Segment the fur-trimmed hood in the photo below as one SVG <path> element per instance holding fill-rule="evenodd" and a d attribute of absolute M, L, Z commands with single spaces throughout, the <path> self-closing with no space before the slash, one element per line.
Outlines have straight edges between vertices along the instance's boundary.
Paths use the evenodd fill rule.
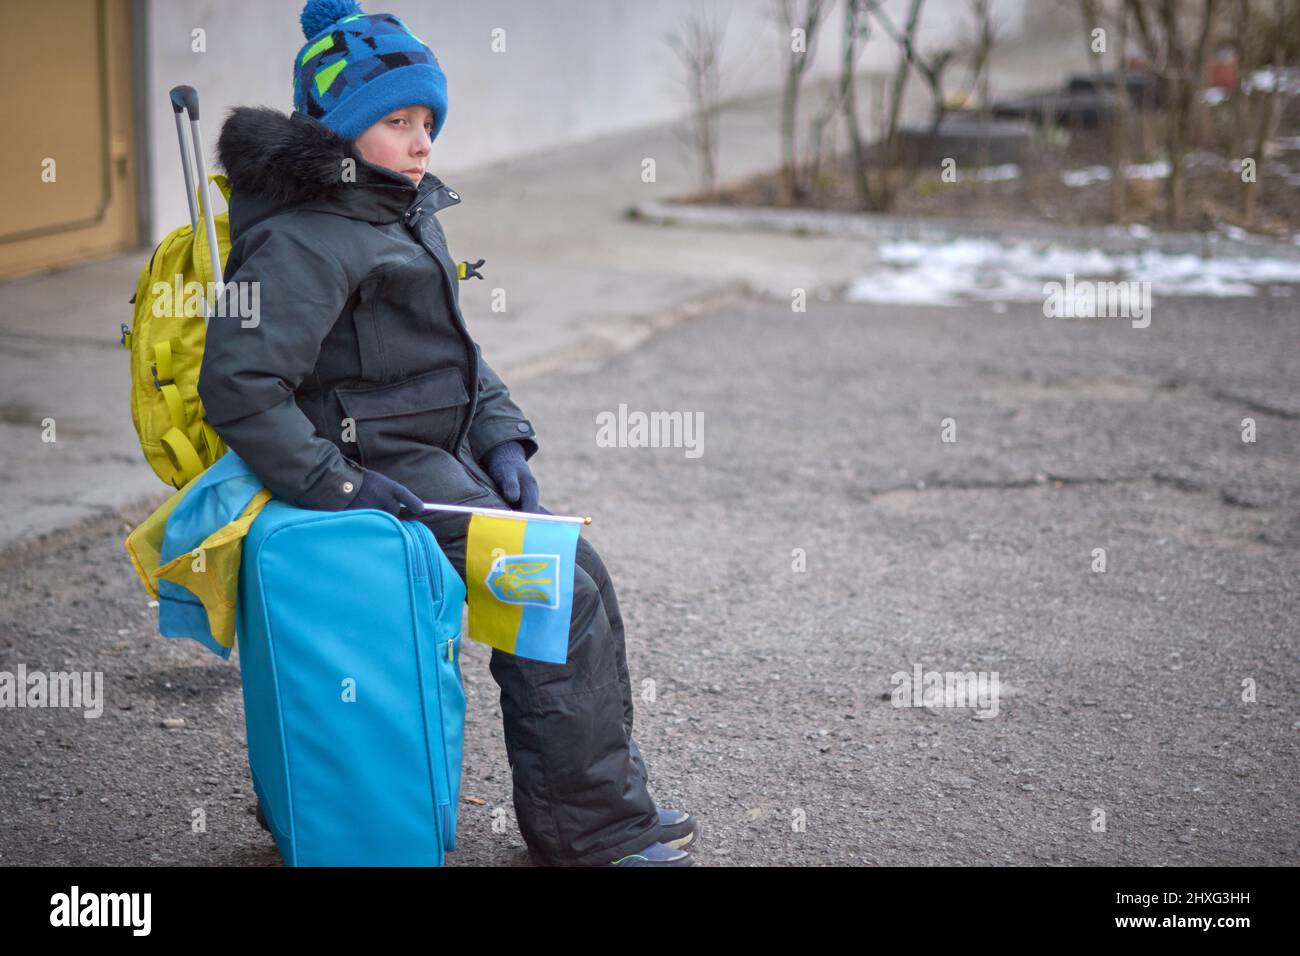
<path fill-rule="evenodd" d="M 355 141 L 341 136 L 319 121 L 300 112 L 285 113 L 269 107 L 233 107 L 221 128 L 216 155 L 230 182 L 233 191 L 252 218 L 259 219 L 284 206 L 306 203 L 354 218 L 376 221 L 395 221 L 415 202 L 444 185 L 437 177 L 427 172 L 418 187 L 403 174 L 367 162 L 356 149 Z M 355 179 L 345 179 L 343 160 L 355 161 Z M 236 205 L 239 200 L 232 200 L 232 217 Z"/>
<path fill-rule="evenodd" d="M 341 164 L 344 159 L 353 158 L 360 168 L 364 162 L 353 141 L 340 136 L 322 123 L 300 113 L 286 114 L 270 107 L 240 106 L 231 110 L 221 130 L 217 147 L 218 158 L 233 188 L 283 203 L 325 198 L 342 188 Z"/>

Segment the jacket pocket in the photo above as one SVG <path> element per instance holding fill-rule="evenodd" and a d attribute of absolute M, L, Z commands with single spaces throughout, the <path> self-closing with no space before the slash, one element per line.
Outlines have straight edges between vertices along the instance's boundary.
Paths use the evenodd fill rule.
<path fill-rule="evenodd" d="M 361 463 L 369 467 L 379 466 L 431 447 L 452 448 L 470 401 L 459 368 L 449 367 L 420 374 L 393 384 L 363 388 L 335 389 L 346 416 L 353 419 Z"/>

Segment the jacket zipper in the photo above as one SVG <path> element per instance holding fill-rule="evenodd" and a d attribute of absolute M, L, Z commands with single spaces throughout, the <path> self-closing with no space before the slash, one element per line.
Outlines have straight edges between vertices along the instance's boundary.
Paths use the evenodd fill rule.
<path fill-rule="evenodd" d="M 472 396 L 466 419 L 457 435 L 452 454 L 458 455 L 461 444 L 465 442 L 476 412 L 478 395 L 478 359 L 476 350 L 453 293 L 451 284 L 454 280 L 440 256 L 423 242 L 417 223 L 423 204 L 414 204 L 404 215 L 404 221 L 418 243 L 434 258 L 444 275 L 446 295 L 453 316 L 470 358 L 471 368 Z M 499 494 L 498 489 L 491 483 L 481 478 L 474 467 L 466 469 L 474 481 L 488 493 L 494 495 Z"/>
<path fill-rule="evenodd" d="M 406 225 L 416 240 L 436 261 L 445 278 L 445 293 L 460 335 L 468 353 L 471 373 L 470 401 L 465 421 L 459 430 L 453 445 L 453 453 L 455 455 L 467 435 L 477 408 L 479 376 L 477 350 L 473 346 L 473 341 L 459 308 L 451 285 L 455 277 L 449 273 L 440 256 L 423 242 L 417 223 L 418 217 L 422 209 L 422 205 L 416 205 L 413 209 L 409 209 L 403 218 Z M 481 481 L 475 476 L 476 481 L 481 485 Z"/>

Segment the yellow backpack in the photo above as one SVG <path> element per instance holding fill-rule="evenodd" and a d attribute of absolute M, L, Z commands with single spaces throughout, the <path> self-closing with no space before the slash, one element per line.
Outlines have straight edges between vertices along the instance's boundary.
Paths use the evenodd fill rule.
<path fill-rule="evenodd" d="M 122 325 L 122 345 L 130 351 L 132 419 L 147 461 L 162 480 L 179 489 L 209 467 L 227 449 L 205 417 L 197 389 L 206 332 L 210 285 L 220 280 L 220 263 L 227 259 L 230 247 L 228 211 L 213 216 L 220 261 L 214 274 L 207 235 L 196 237 L 193 225 L 180 226 L 163 239 L 140 274 L 136 292 L 129 301 L 135 305 L 134 326 Z M 216 184 L 229 204 L 230 186 L 224 175 L 210 175 L 208 181 Z M 199 209 L 208 190 L 198 189 Z M 202 225 L 206 218 L 200 213 L 196 221 Z"/>

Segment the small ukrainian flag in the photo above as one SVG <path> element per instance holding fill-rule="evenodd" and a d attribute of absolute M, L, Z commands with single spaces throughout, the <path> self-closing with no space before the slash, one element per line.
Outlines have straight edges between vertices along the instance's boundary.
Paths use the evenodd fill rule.
<path fill-rule="evenodd" d="M 466 575 L 469 637 L 505 652 L 542 662 L 567 664 L 576 549 L 580 527 L 575 523 L 528 520 L 522 517 L 500 517 L 475 513 L 471 516 L 466 541 Z"/>

